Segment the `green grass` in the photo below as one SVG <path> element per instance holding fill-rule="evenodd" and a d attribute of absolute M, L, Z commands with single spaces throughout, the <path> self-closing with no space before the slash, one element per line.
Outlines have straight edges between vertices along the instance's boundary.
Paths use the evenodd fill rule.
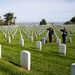
<path fill-rule="evenodd" d="M 71 64 L 75 62 L 75 45 L 74 47 L 75 41 L 75 34 L 71 34 L 67 36 L 72 37 L 72 41 L 73 39 L 72 43 L 70 43 L 66 42 L 67 47 L 67 51 L 66 55 L 59 54 L 58 51 L 59 50 L 58 46 L 55 41 L 54 36 L 53 38 L 53 42 L 51 43 L 47 42 L 49 43 L 43 44 L 43 46 L 42 50 L 36 49 L 36 41 L 41 40 L 41 39 L 47 32 L 47 31 L 42 34 L 41 36 L 36 39 L 34 39 L 34 42 L 30 42 L 29 38 L 26 38 L 25 34 L 21 31 L 22 34 L 25 41 L 24 40 L 25 44 L 24 47 L 21 47 L 19 44 L 19 32 L 17 32 L 14 39 L 11 39 L 11 44 L 8 44 L 6 41 L 6 37 L 5 39 L 1 31 L 0 32 L 0 43 L 2 46 L 2 57 L 0 59 L 0 75 L 70 75 L 71 71 Z M 26 50 L 30 52 L 31 54 L 31 69 L 32 70 L 28 71 L 20 67 L 20 51 L 23 51 L 21 50 Z M 60 39 L 61 37 L 57 30 L 56 31 L 56 32 L 59 37 Z"/>

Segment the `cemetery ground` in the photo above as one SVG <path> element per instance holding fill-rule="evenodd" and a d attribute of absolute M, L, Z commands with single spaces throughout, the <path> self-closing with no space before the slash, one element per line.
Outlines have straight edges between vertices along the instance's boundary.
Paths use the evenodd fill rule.
<path fill-rule="evenodd" d="M 42 50 L 37 49 L 36 46 L 36 41 L 38 41 L 42 39 L 45 35 L 48 32 L 46 31 L 40 36 L 32 42 L 30 42 L 30 39 L 26 37 L 22 30 L 21 31 L 21 32 L 23 36 L 24 41 L 24 45 L 23 47 L 19 45 L 19 41 L 20 37 L 19 34 L 20 36 L 19 29 L 16 33 L 14 39 L 11 39 L 11 43 L 9 45 L 7 42 L 5 37 L 4 39 L 4 34 L 3 36 L 1 29 L 0 32 L 0 39 L 1 49 L 2 47 L 1 51 L 2 55 L 0 59 L 0 75 L 70 75 L 71 71 L 71 64 L 74 63 L 75 63 L 75 34 L 70 34 L 67 36 L 72 38 L 72 42 L 71 43 L 67 41 L 66 42 L 66 55 L 60 54 L 59 53 L 59 47 L 56 42 L 54 36 L 53 38 L 53 42 L 51 43 L 47 42 L 46 44 L 42 44 Z M 30 52 L 31 54 L 31 66 L 30 71 L 28 71 L 20 66 L 20 53 L 22 50 L 26 50 Z M 60 39 L 62 40 L 60 33 L 59 33 L 55 28 L 54 26 L 55 31 Z"/>

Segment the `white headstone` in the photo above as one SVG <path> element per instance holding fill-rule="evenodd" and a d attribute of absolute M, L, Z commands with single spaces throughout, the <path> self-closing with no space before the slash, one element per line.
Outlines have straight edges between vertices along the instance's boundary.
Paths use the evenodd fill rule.
<path fill-rule="evenodd" d="M 20 52 L 20 59 L 21 67 L 24 68 L 29 71 L 30 69 L 30 61 L 31 57 L 30 56 L 30 52 L 24 50 Z"/>
<path fill-rule="evenodd" d="M 37 35 L 40 36 L 40 33 Z"/>
<path fill-rule="evenodd" d="M 46 37 L 42 38 L 42 44 L 45 44 L 46 40 L 45 38 Z"/>
<path fill-rule="evenodd" d="M 26 37 L 29 38 L 29 34 L 26 34 Z"/>
<path fill-rule="evenodd" d="M 56 39 L 56 43 L 58 43 L 58 37 L 54 38 Z"/>
<path fill-rule="evenodd" d="M 36 48 L 40 49 L 41 51 L 42 47 L 42 42 L 41 41 L 37 41 L 36 44 Z"/>
<path fill-rule="evenodd" d="M 74 62 L 71 66 L 71 75 L 75 75 L 75 64 Z"/>
<path fill-rule="evenodd" d="M 21 33 L 20 34 L 20 39 L 24 38 L 23 37 Z"/>
<path fill-rule="evenodd" d="M 35 33 L 35 39 L 37 39 L 37 35 Z"/>
<path fill-rule="evenodd" d="M 11 38 L 14 39 L 14 34 L 13 35 L 12 33 Z"/>
<path fill-rule="evenodd" d="M 33 36 L 30 36 L 30 41 L 33 42 Z"/>
<path fill-rule="evenodd" d="M 6 38 L 6 34 L 4 34 L 5 39 Z"/>
<path fill-rule="evenodd" d="M 57 39 L 57 44 L 60 45 L 61 44 L 61 40 L 59 39 Z"/>
<path fill-rule="evenodd" d="M 1 57 L 1 44 L 0 46 L 0 59 Z"/>
<path fill-rule="evenodd" d="M 10 35 L 8 31 L 7 33 L 8 37 Z"/>
<path fill-rule="evenodd" d="M 72 38 L 70 36 L 68 39 L 68 42 L 72 42 Z"/>
<path fill-rule="evenodd" d="M 60 44 L 59 47 L 59 53 L 66 55 L 66 45 L 64 44 Z"/>
<path fill-rule="evenodd" d="M 31 36 L 33 36 L 33 32 L 32 31 Z"/>
<path fill-rule="evenodd" d="M 20 45 L 23 46 L 24 46 L 24 39 L 21 38 L 20 41 Z"/>
<path fill-rule="evenodd" d="M 8 35 L 7 39 L 7 43 L 9 43 L 10 45 L 11 39 Z"/>

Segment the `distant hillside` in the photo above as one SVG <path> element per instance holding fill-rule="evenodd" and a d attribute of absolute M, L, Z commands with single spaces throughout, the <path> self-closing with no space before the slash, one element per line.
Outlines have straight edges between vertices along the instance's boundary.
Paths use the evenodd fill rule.
<path fill-rule="evenodd" d="M 68 21 L 63 24 L 75 24 L 75 17 L 74 17 L 69 21 Z"/>

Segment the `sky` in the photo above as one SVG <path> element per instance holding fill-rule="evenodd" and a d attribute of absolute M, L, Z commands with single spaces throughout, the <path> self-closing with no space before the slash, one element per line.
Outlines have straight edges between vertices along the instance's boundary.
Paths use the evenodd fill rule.
<path fill-rule="evenodd" d="M 2 16 L 9 12 L 14 13 L 14 17 L 15 15 L 17 17 L 16 21 L 17 23 L 20 22 L 18 23 L 23 22 L 39 22 L 43 19 L 44 19 L 48 22 L 63 22 L 68 21 L 73 17 L 75 16 L 75 0 L 0 0 L 0 15 L 2 18 L 3 20 L 4 16 Z"/>

